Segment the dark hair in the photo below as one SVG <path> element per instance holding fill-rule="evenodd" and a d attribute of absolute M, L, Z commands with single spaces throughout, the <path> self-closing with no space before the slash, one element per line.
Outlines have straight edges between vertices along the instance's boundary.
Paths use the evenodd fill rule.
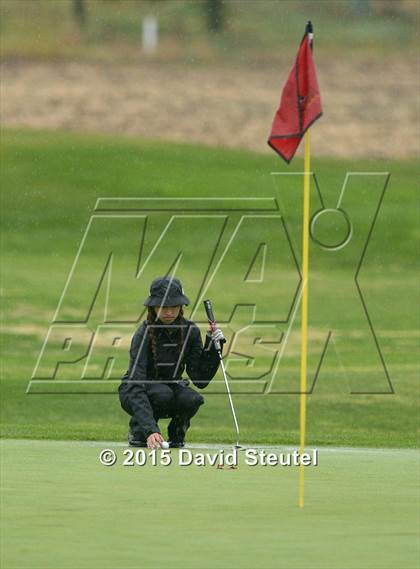
<path fill-rule="evenodd" d="M 147 312 L 147 318 L 146 322 L 148 327 L 148 331 L 150 340 L 150 352 L 152 356 L 155 374 L 155 378 L 158 379 L 157 358 L 156 331 L 156 329 L 154 325 L 157 319 L 155 308 L 149 306 Z M 186 321 L 183 315 L 184 315 L 183 307 L 181 306 L 178 316 L 174 322 L 179 325 L 180 335 L 179 333 L 178 338 L 179 358 L 182 353 L 184 342 L 184 325 Z"/>

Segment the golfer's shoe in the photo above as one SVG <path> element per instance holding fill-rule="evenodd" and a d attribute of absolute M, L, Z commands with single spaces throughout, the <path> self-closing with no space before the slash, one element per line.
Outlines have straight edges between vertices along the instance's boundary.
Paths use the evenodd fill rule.
<path fill-rule="evenodd" d="M 128 442 L 129 446 L 140 447 L 147 447 L 147 442 L 144 440 L 130 429 L 129 428 L 128 435 Z"/>
<path fill-rule="evenodd" d="M 184 438 L 185 440 L 185 435 L 190 425 L 189 419 L 176 416 L 171 421 L 168 426 L 168 434 L 169 444 L 170 448 L 183 448 L 185 445 Z"/>
<path fill-rule="evenodd" d="M 182 440 L 182 442 L 175 442 L 169 441 L 169 447 L 172 448 L 182 448 L 186 445 L 185 444 Z"/>

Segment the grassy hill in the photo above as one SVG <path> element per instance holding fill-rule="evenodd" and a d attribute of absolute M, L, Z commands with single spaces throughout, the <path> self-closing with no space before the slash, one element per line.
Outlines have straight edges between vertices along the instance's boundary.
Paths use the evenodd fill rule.
<path fill-rule="evenodd" d="M 303 33 L 306 20 L 313 19 L 316 33 L 322 40 L 316 45 L 320 53 L 347 53 L 350 49 L 354 57 L 361 53 L 382 56 L 398 50 L 403 54 L 410 50 L 415 53 L 418 10 L 417 3 L 407 0 L 394 3 L 377 1 L 368 3 L 334 0 L 328 2 L 303 0 L 224 2 L 222 11 L 224 24 L 220 33 L 209 33 L 207 27 L 208 16 L 207 3 L 203 1 L 150 1 L 134 2 L 128 1 L 86 0 L 86 23 L 81 29 L 73 15 L 73 3 L 69 0 L 54 2 L 47 0 L 3 0 L 1 4 L 1 48 L 3 57 L 99 59 L 127 61 L 141 58 L 142 19 L 151 13 L 159 19 L 160 47 L 154 58 L 165 61 L 182 60 L 193 64 L 205 62 L 235 62 L 239 64 L 261 63 L 276 60 L 280 57 L 292 57 L 296 48 L 296 42 Z"/>

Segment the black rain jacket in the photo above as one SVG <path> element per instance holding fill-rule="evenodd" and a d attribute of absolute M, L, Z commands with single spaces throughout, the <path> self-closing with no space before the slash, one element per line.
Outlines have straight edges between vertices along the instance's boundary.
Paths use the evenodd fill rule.
<path fill-rule="evenodd" d="M 129 367 L 122 379 L 119 389 L 119 395 L 121 403 L 127 401 L 134 417 L 148 437 L 152 432 L 160 432 L 153 415 L 153 411 L 147 393 L 147 386 L 150 381 L 171 382 L 182 382 L 182 374 L 185 370 L 195 386 L 201 389 L 205 388 L 213 378 L 217 371 L 220 359 L 212 341 L 210 332 L 207 332 L 204 347 L 202 342 L 200 330 L 193 321 L 178 317 L 171 325 L 162 324 L 158 319 L 153 326 L 155 335 L 156 357 L 155 363 L 151 344 L 151 326 L 145 320 L 136 331 L 131 341 Z M 184 343 L 180 354 L 180 343 L 181 327 L 182 325 Z M 122 408 L 128 407 L 126 403 Z"/>

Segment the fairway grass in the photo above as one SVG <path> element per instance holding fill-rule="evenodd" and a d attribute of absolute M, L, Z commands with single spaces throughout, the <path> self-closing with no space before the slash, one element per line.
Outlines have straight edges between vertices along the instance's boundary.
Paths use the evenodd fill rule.
<path fill-rule="evenodd" d="M 123 447 L 108 443 L 13 440 L 2 440 L 2 567 L 9 569 L 63 569 L 194 568 L 335 569 L 416 569 L 418 565 L 418 455 L 414 450 L 319 449 L 319 466 L 306 468 L 306 506 L 300 510 L 297 505 L 298 471 L 296 467 L 246 467 L 242 454 L 238 470 L 194 466 L 180 467 L 175 460 L 171 466 L 122 466 Z M 102 466 L 97 459 L 102 448 L 114 448 L 119 460 L 113 467 Z"/>
<path fill-rule="evenodd" d="M 115 389 L 128 364 L 128 343 L 113 367 L 114 383 L 103 381 L 99 388 L 107 394 L 26 393 L 41 349 L 98 198 L 181 197 L 237 198 L 273 196 L 273 172 L 300 172 L 303 164 L 298 157 L 289 168 L 277 157 L 224 149 L 126 139 L 110 136 L 34 131 L 2 130 L 2 305 L 1 436 L 6 438 L 104 440 L 126 440 L 128 417 L 121 409 Z M 327 206 L 334 207 L 347 171 L 392 173 L 358 279 L 395 393 L 391 393 L 372 341 L 372 336 L 355 287 L 354 274 L 381 189 L 375 177 L 357 179 L 344 203 L 362 230 L 354 235 L 358 256 L 346 247 L 336 258 L 310 243 L 309 380 L 313 377 L 329 329 L 334 331 L 315 390 L 308 398 L 307 443 L 313 445 L 389 447 L 416 447 L 418 443 L 418 312 L 412 309 L 418 297 L 418 281 L 414 261 L 414 243 L 418 232 L 416 162 L 313 160 L 313 165 Z M 73 289 L 75 293 L 64 301 L 64 316 L 71 322 L 84 321 L 89 300 L 83 292 L 91 290 L 104 266 L 103 245 L 118 252 L 125 264 L 113 271 L 114 317 L 132 322 L 128 342 L 151 278 L 166 271 L 175 258 L 170 257 L 149 264 L 149 273 L 136 282 L 123 275 L 134 275 L 140 240 L 139 223 L 135 217 L 132 225 L 119 227 L 105 225 L 90 236 Z M 299 437 L 299 323 L 298 319 L 279 368 L 280 382 L 273 391 L 293 392 L 264 396 L 258 383 L 252 386 L 256 394 L 240 394 L 235 376 L 230 380 L 244 444 L 295 444 Z M 246 308 L 232 322 L 224 323 L 238 299 L 252 249 L 244 238 L 233 253 L 218 285 L 209 292 L 228 341 L 240 327 L 250 322 Z M 221 372 L 203 393 L 206 401 L 188 432 L 189 442 L 231 443 L 233 430 Z M 286 263 L 280 274 L 269 275 L 257 298 L 263 303 L 264 318 L 279 305 L 285 318 L 299 278 L 295 268 Z M 185 289 L 193 300 L 203 281 L 202 260 L 211 234 L 196 227 L 194 242 L 179 270 Z M 299 177 L 287 178 L 291 194 L 284 194 L 279 175 L 274 182 L 280 184 L 279 197 L 286 200 L 287 221 L 298 257 L 300 249 L 301 186 Z M 258 377 L 271 362 L 258 351 L 252 363 L 225 360 L 230 373 L 246 371 L 246 377 Z M 162 220 L 153 218 L 146 232 L 145 250 L 150 250 L 160 233 Z M 94 331 L 103 314 L 103 286 L 88 323 Z M 57 379 L 78 379 L 79 364 L 60 367 Z M 357 382 L 363 381 L 379 394 L 353 395 Z M 100 371 L 105 355 L 99 351 L 94 372 Z M 249 354 L 249 345 L 236 345 L 238 354 Z M 221 250 L 231 234 L 232 224 L 221 240 Z M 179 232 L 179 238 L 190 237 L 189 226 Z M 48 391 L 55 389 L 55 381 L 49 381 Z"/>

